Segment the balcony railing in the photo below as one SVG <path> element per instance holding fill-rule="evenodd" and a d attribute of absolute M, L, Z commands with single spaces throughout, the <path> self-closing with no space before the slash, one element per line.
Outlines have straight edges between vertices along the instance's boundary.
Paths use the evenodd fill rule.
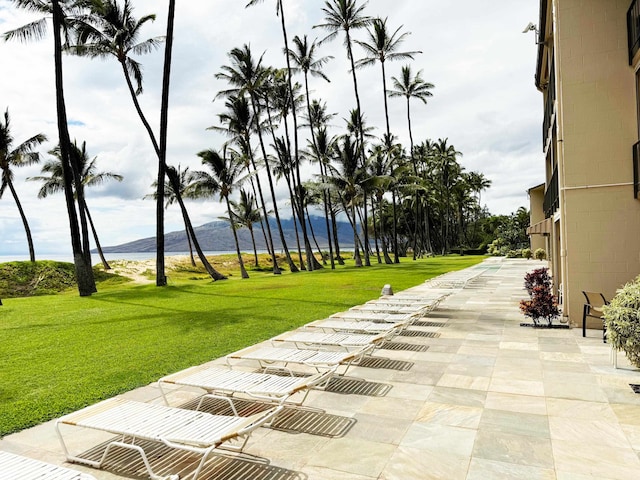
<path fill-rule="evenodd" d="M 633 0 L 627 13 L 628 46 L 629 50 L 629 64 L 632 65 L 634 57 L 640 48 L 640 2 L 637 0 Z"/>
<path fill-rule="evenodd" d="M 545 219 L 551 217 L 555 211 L 559 208 L 559 193 L 558 174 L 558 170 L 557 165 L 554 169 L 552 176 L 546 188 L 544 199 L 543 207 L 545 215 Z"/>
<path fill-rule="evenodd" d="M 545 147 L 550 132 L 549 131 L 554 111 L 556 97 L 555 78 L 555 66 L 552 64 L 549 77 L 549 82 L 547 88 L 546 101 L 545 101 L 543 125 L 543 148 Z"/>
<path fill-rule="evenodd" d="M 640 195 L 640 141 L 633 145 L 633 172 L 634 178 L 633 176 L 634 190 L 634 198 L 638 199 Z"/>

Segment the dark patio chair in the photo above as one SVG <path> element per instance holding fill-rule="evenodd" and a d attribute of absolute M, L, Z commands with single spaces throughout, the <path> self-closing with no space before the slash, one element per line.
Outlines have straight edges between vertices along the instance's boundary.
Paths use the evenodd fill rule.
<path fill-rule="evenodd" d="M 582 336 L 586 337 L 586 321 L 588 317 L 600 319 L 603 323 L 603 342 L 606 343 L 606 326 L 602 317 L 603 311 L 603 306 L 608 304 L 608 302 L 602 293 L 596 292 L 582 291 L 583 295 L 585 296 L 586 302 L 583 307 Z"/>

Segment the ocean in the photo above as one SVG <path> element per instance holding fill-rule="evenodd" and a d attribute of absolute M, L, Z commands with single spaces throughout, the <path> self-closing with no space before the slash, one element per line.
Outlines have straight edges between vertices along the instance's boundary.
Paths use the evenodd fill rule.
<path fill-rule="evenodd" d="M 133 252 L 129 253 L 106 253 L 105 257 L 107 261 L 124 260 L 141 261 L 155 259 L 155 252 Z M 36 251 L 36 260 L 51 260 L 65 262 L 73 262 L 73 257 L 70 253 L 66 254 L 55 253 L 53 254 L 38 254 Z M 0 255 L 0 263 L 15 261 L 29 261 L 28 253 L 22 255 Z M 209 256 L 212 255 L 235 254 L 235 250 L 230 251 L 204 251 L 205 255 Z M 166 252 L 165 256 L 189 255 L 189 252 Z M 92 253 L 92 264 L 101 263 L 100 256 L 96 253 Z M 264 251 L 258 251 L 258 253 L 267 253 Z"/>

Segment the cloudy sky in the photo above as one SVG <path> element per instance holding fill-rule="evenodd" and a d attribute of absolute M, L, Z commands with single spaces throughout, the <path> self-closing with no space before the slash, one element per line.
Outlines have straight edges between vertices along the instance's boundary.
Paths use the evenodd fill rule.
<path fill-rule="evenodd" d="M 536 51 L 534 33 L 520 33 L 529 22 L 538 22 L 538 2 L 534 0 L 369 0 L 365 14 L 388 18 L 388 26 L 410 32 L 402 49 L 423 51 L 411 64 L 414 71 L 423 70 L 423 78 L 436 86 L 427 106 L 415 101 L 412 106 L 414 140 L 446 138 L 463 154 L 461 162 L 467 170 L 481 172 L 494 183 L 481 199 L 493 214 L 508 214 L 528 204 L 527 189 L 544 181 L 541 145 L 542 99 L 534 86 Z M 99 169 L 116 172 L 126 177 L 122 183 L 113 182 L 90 190 L 86 195 L 103 245 L 113 245 L 155 234 L 155 206 L 152 200 L 143 200 L 156 176 L 157 164 L 150 142 L 135 112 L 117 61 L 64 57 L 66 102 L 72 140 L 86 141 L 90 156 L 97 156 Z M 276 16 L 275 0 L 269 0 L 245 10 L 245 0 L 179 0 L 177 4 L 169 118 L 168 164 L 200 168 L 196 153 L 207 148 L 219 148 L 225 139 L 205 128 L 217 124 L 217 114 L 223 110 L 223 101 L 211 101 L 227 85 L 213 77 L 228 61 L 227 52 L 248 43 L 256 56 L 264 53 L 264 64 L 284 67 L 280 21 Z M 15 145 L 37 133 L 45 133 L 51 141 L 42 148 L 43 155 L 57 143 L 53 69 L 52 35 L 37 43 L 0 42 L 0 109 L 9 108 Z M 38 184 L 24 180 L 39 173 L 38 165 L 15 170 L 15 185 L 31 225 L 37 257 L 42 258 L 49 254 L 67 254 L 71 250 L 63 195 L 37 200 Z M 324 70 L 332 83 L 311 79 L 312 96 L 326 101 L 329 111 L 337 113 L 335 134 L 355 102 L 342 36 L 318 50 L 321 55 L 334 57 Z M 384 117 L 380 69 L 379 65 L 357 71 L 362 107 L 369 125 L 376 127 L 375 134 L 383 135 Z M 289 37 L 307 34 L 311 39 L 325 34 L 312 26 L 323 22 L 322 0 L 284 0 Z M 25 234 L 15 205 L 8 191 L 0 201 L 0 255 L 27 255 Z M 138 59 L 144 64 L 144 92 L 139 101 L 154 128 L 158 126 L 163 54 L 159 51 Z M 142 39 L 165 34 L 168 0 L 131 0 L 136 18 L 154 12 L 158 19 L 145 27 Z M 38 18 L 16 10 L 11 1 L 0 0 L 0 32 L 5 32 Z M 391 130 L 408 145 L 405 105 L 401 99 L 389 99 Z M 223 209 L 214 201 L 190 204 L 194 225 L 216 220 Z M 183 229 L 177 206 L 167 211 L 166 231 Z M 399 76 L 402 61 L 387 64 L 388 76 Z M 355 46 L 355 57 L 362 57 L 362 50 Z M 354 37 L 364 40 L 363 32 L 357 32 Z"/>

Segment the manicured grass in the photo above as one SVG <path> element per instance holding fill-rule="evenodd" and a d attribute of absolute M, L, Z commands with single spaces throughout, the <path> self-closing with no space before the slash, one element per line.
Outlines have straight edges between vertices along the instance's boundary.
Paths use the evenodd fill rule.
<path fill-rule="evenodd" d="M 58 295 L 8 299 L 0 309 L 0 376 L 0 436 L 34 425 L 100 400 L 154 381 L 166 374 L 219 357 L 309 322 L 378 297 L 384 284 L 390 283 L 396 291 L 408 288 L 447 271 L 465 268 L 481 261 L 484 257 L 463 257 L 449 256 L 412 261 L 404 258 L 399 265 L 362 268 L 342 267 L 334 271 L 326 269 L 310 273 L 253 276 L 246 281 L 234 276 L 231 280 L 213 283 L 207 280 L 175 281 L 168 287 L 160 288 L 150 285 L 117 285 L 105 288 L 91 297 L 81 298 L 74 291 Z"/>

